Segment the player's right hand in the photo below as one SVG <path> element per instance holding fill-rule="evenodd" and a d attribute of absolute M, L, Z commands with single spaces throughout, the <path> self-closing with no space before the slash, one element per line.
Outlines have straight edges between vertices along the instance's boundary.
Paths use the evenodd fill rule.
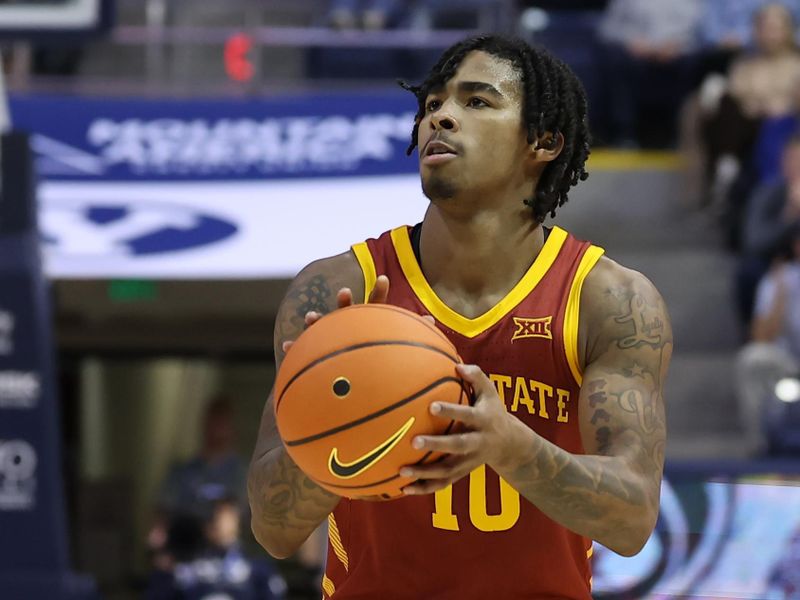
<path fill-rule="evenodd" d="M 388 296 L 390 283 L 387 275 L 381 275 L 377 277 L 376 282 L 368 298 L 368 303 L 386 303 Z M 351 288 L 342 288 L 337 293 L 337 308 L 344 308 L 353 304 L 353 296 Z M 306 329 L 319 320 L 324 314 L 315 311 L 308 311 L 304 318 Z M 286 353 L 295 341 L 287 340 L 282 343 L 283 352 Z"/>

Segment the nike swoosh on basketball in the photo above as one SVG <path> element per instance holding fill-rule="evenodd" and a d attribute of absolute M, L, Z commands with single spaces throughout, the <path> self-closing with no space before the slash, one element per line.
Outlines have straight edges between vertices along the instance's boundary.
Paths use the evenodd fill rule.
<path fill-rule="evenodd" d="M 347 479 L 355 477 L 364 472 L 375 464 L 397 445 L 413 425 L 415 421 L 415 417 L 411 417 L 406 423 L 386 440 L 378 446 L 361 457 L 351 462 L 340 462 L 338 454 L 338 448 L 333 448 L 329 457 L 329 471 L 335 476 L 342 479 Z"/>

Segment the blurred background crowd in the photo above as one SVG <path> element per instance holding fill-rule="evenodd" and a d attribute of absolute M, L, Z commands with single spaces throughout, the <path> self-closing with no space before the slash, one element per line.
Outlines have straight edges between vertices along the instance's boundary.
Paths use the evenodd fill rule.
<path fill-rule="evenodd" d="M 399 78 L 418 82 L 443 48 L 471 32 L 508 31 L 549 49 L 575 70 L 586 86 L 596 150 L 589 171 L 596 173 L 562 212 L 567 225 L 609 247 L 610 254 L 650 275 L 664 293 L 676 324 L 676 361 L 669 390 L 670 454 L 677 461 L 735 459 L 743 465 L 796 458 L 800 449 L 800 60 L 800 0 L 229 0 L 116 0 L 113 25 L 99 35 L 51 40 L 45 35 L 1 41 L 7 90 L 14 96 L 69 95 L 80 98 L 278 98 L 302 112 L 303 98 L 330 92 L 381 93 Z M 70 539 L 77 566 L 98 581 L 98 597 L 170 600 L 317 598 L 326 549 L 325 531 L 320 530 L 294 559 L 276 565 L 256 546 L 250 533 L 245 478 L 259 416 L 271 382 L 271 321 L 287 278 L 270 282 L 163 284 L 155 301 L 146 281 L 133 290 L 100 282 L 56 282 L 54 296 Z M 790 573 L 800 572 L 795 551 L 784 555 L 767 579 L 771 598 L 799 598 Z M 105 304 L 114 288 L 125 299 L 144 300 L 145 308 L 134 314 Z M 186 310 L 187 325 L 169 325 Z"/>

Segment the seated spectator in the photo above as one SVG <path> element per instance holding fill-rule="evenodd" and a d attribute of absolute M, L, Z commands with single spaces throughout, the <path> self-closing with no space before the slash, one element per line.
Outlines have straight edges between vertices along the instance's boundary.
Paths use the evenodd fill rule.
<path fill-rule="evenodd" d="M 737 372 L 741 422 L 746 433 L 745 442 L 750 454 L 762 454 L 768 447 L 768 441 L 765 437 L 765 413 L 768 409 L 768 401 L 774 397 L 774 387 L 781 379 L 800 376 L 800 228 L 792 241 L 792 261 L 776 264 L 759 285 L 752 329 L 752 341 L 741 350 L 737 362 Z M 800 203 L 793 210 L 796 214 L 794 219 L 800 219 Z"/>
<path fill-rule="evenodd" d="M 800 135 L 795 135 L 783 151 L 782 166 L 782 176 L 780 180 L 761 186 L 750 199 L 743 228 L 742 237 L 744 241 L 743 251 L 739 261 L 736 284 L 738 309 L 743 323 L 748 324 L 751 318 L 756 286 L 775 259 L 788 253 L 791 242 L 800 232 Z"/>
<path fill-rule="evenodd" d="M 398 0 L 331 0 L 329 19 L 333 27 L 341 29 L 352 29 L 360 26 L 370 30 L 380 30 L 392 25 L 398 15 L 401 4 Z"/>
<path fill-rule="evenodd" d="M 638 146 L 637 127 L 642 119 L 645 106 L 657 106 L 660 114 L 666 114 L 668 118 L 659 120 L 651 119 L 647 126 L 650 131 L 667 129 L 658 133 L 670 144 L 674 138 L 676 109 L 689 89 L 692 73 L 692 55 L 697 46 L 697 30 L 700 14 L 700 4 L 695 0 L 671 0 L 667 3 L 648 0 L 611 0 L 601 23 L 599 34 L 602 45 L 603 80 L 605 84 L 604 107 L 600 112 L 607 115 L 606 135 L 610 143 L 619 146 Z"/>
<path fill-rule="evenodd" d="M 239 544 L 241 519 L 241 510 L 237 499 L 229 498 L 215 502 L 209 517 L 205 522 L 194 517 L 185 516 L 174 520 L 171 524 L 165 550 L 169 560 L 152 573 L 145 596 L 146 600 L 207 600 L 211 598 L 230 600 L 282 600 L 287 592 L 285 582 L 270 563 L 262 559 L 252 559 L 244 555 Z"/>
<path fill-rule="evenodd" d="M 781 119 L 793 113 L 796 103 L 797 87 L 800 83 L 800 54 L 795 43 L 795 26 L 792 12 L 782 4 L 773 2 L 764 6 L 754 15 L 754 30 L 755 48 L 735 60 L 724 85 L 709 81 L 701 95 L 701 103 L 704 107 L 702 121 L 702 136 L 706 154 L 706 171 L 711 190 L 718 204 L 730 204 L 723 207 L 734 234 L 740 220 L 744 200 L 757 182 L 758 176 L 749 161 L 764 119 Z M 716 86 L 717 92 L 711 93 L 708 89 L 711 83 Z M 730 193 L 735 181 L 737 185 L 731 198 Z M 734 235 L 731 246 L 739 245 Z"/>
<path fill-rule="evenodd" d="M 772 3 L 772 0 L 705 0 L 699 28 L 699 42 L 703 59 L 699 69 L 698 85 L 706 75 L 713 72 L 726 75 L 733 60 L 743 51 L 754 46 L 753 26 L 754 16 L 766 5 Z M 800 15 L 800 0 L 780 0 L 782 4 L 790 10 L 795 19 Z"/>
<path fill-rule="evenodd" d="M 210 402 L 204 417 L 202 446 L 197 456 L 186 462 L 173 467 L 162 484 L 157 501 L 155 521 L 148 536 L 148 544 L 156 564 L 160 561 L 171 520 L 180 517 L 207 518 L 211 506 L 221 498 L 233 498 L 244 511 L 247 507 L 246 484 L 246 463 L 234 450 L 235 432 L 233 422 L 233 406 L 228 398 L 220 396 Z"/>

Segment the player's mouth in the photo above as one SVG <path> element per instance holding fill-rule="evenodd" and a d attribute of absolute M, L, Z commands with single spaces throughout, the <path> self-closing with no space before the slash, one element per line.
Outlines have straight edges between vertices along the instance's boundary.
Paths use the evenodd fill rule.
<path fill-rule="evenodd" d="M 444 163 L 454 159 L 458 156 L 457 152 L 452 146 L 440 141 L 429 141 L 425 148 L 422 160 L 422 164 L 432 165 Z"/>

